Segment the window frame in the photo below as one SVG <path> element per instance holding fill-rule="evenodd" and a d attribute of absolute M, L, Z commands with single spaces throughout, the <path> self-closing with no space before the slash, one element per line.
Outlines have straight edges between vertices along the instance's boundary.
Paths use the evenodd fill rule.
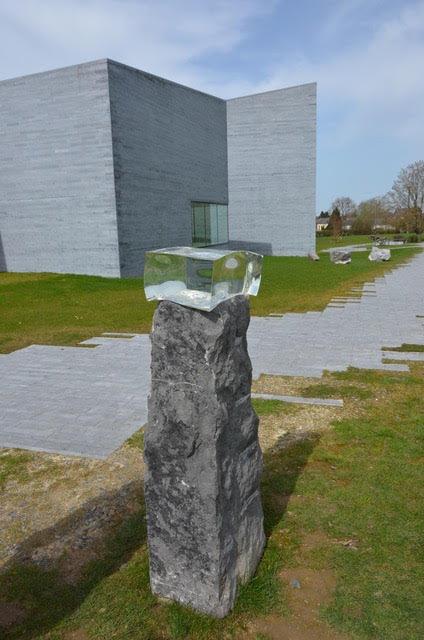
<path fill-rule="evenodd" d="M 191 201 L 192 238 L 192 247 L 205 247 L 226 244 L 229 240 L 228 203 L 220 202 Z M 195 237 L 196 224 L 195 209 L 203 207 L 203 225 L 198 225 L 204 231 L 202 240 L 200 235 Z M 222 228 L 219 224 L 220 207 L 226 207 L 226 224 L 225 226 L 226 238 L 220 240 L 219 233 Z M 216 229 L 216 242 L 211 242 L 213 235 L 211 230 L 214 225 Z M 208 239 L 207 232 L 209 228 L 209 237 Z M 212 207 L 216 207 L 213 211 Z M 207 214 L 209 218 L 207 221 Z"/>

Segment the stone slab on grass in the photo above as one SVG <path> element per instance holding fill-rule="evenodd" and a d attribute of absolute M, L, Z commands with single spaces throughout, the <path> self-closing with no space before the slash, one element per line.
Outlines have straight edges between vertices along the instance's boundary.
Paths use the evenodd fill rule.
<path fill-rule="evenodd" d="M 343 407 L 343 400 L 338 399 L 322 398 L 313 398 L 296 396 L 288 395 L 278 395 L 270 394 L 252 393 L 252 398 L 267 399 L 271 399 L 299 404 L 305 404 Z"/>

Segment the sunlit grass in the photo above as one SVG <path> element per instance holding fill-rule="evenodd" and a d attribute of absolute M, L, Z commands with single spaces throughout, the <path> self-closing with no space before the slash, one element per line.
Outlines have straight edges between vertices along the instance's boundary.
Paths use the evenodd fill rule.
<path fill-rule="evenodd" d="M 333 247 L 344 246 L 356 245 L 363 244 L 372 245 L 372 241 L 369 235 L 348 235 L 344 236 L 340 236 L 337 240 L 330 236 L 316 237 L 316 248 L 317 252 Z"/>
<path fill-rule="evenodd" d="M 347 637 L 405 640 L 424 637 L 424 593 L 422 589 L 422 539 L 424 532 L 422 509 L 424 478 L 424 366 L 419 362 L 410 374 L 355 370 L 331 374 L 304 389 L 306 395 L 343 397 L 355 402 L 356 414 L 352 419 L 348 409 L 339 409 L 332 429 L 285 440 L 286 435 L 264 454 L 262 490 L 267 546 L 255 578 L 241 587 L 234 610 L 221 621 L 175 604 L 160 601 L 150 592 L 144 509 L 125 517 L 94 560 L 89 563 L 76 583 L 67 584 L 59 570 L 46 570 L 36 566 L 12 565 L 0 578 L 0 599 L 21 605 L 26 613 L 25 619 L 9 630 L 5 638 L 69 639 L 72 629 L 96 640 L 111 638 L 217 640 L 239 636 L 259 615 L 290 616 L 288 595 L 279 577 L 280 571 L 287 566 L 331 570 L 338 581 L 336 591 L 319 615 Z M 254 400 L 255 409 L 260 416 L 280 415 L 283 425 L 286 402 Z M 318 549 L 302 548 L 303 536 L 319 531 L 323 540 Z M 131 438 L 130 444 L 141 452 L 142 430 Z M 8 471 L 13 474 L 13 464 L 25 464 L 25 460 L 11 461 Z"/>
<path fill-rule="evenodd" d="M 0 273 L 0 353 L 5 353 L 33 344 L 75 345 L 84 340 L 104 332 L 149 332 L 156 303 L 147 303 L 144 293 L 143 278 L 117 279 L 94 276 L 51 274 L 26 274 Z M 266 315 L 270 313 L 300 312 L 323 309 L 333 296 L 345 293 L 352 287 L 380 275 L 413 255 L 415 248 L 392 251 L 391 263 L 370 263 L 367 259 L 367 253 L 356 253 L 349 265 L 335 265 L 330 262 L 328 254 L 322 254 L 320 262 L 314 262 L 306 258 L 265 256 L 259 296 L 250 298 L 252 315 Z"/>

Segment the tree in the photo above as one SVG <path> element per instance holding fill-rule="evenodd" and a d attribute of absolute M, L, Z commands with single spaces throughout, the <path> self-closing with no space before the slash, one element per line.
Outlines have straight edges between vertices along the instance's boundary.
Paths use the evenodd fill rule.
<path fill-rule="evenodd" d="M 352 225 L 352 232 L 356 234 L 370 234 L 374 229 L 379 228 L 383 229 L 388 228 L 395 228 L 392 217 L 388 209 L 386 199 L 385 197 L 376 197 L 361 202 L 358 206 L 357 211 L 357 215 Z"/>
<path fill-rule="evenodd" d="M 353 200 L 349 197 L 339 197 L 334 200 L 331 206 L 331 210 L 333 211 L 337 209 L 342 217 L 351 216 L 355 214 L 356 210 L 356 206 Z"/>
<path fill-rule="evenodd" d="M 330 217 L 330 213 L 327 211 L 321 211 L 319 217 L 320 218 L 328 218 Z"/>
<path fill-rule="evenodd" d="M 397 217 L 406 228 L 407 231 L 413 231 L 420 234 L 424 228 L 424 161 L 421 160 L 410 164 L 406 168 L 402 168 L 393 184 L 392 189 L 388 194 Z"/>
<path fill-rule="evenodd" d="M 331 232 L 334 239 L 337 239 L 341 235 L 343 224 L 339 209 L 335 207 L 332 212 L 329 219 L 328 228 Z"/>
<path fill-rule="evenodd" d="M 374 227 L 376 223 L 376 199 L 372 199 L 365 201 L 361 202 L 358 207 L 358 214 L 353 222 L 352 227 L 352 233 L 357 234 L 370 234 Z"/>

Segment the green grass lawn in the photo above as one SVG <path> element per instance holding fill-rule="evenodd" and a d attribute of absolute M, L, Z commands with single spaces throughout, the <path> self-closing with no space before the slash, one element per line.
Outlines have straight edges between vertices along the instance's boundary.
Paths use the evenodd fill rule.
<path fill-rule="evenodd" d="M 330 236 L 322 236 L 316 238 L 316 248 L 317 252 L 334 247 L 356 245 L 362 245 L 362 244 L 371 246 L 373 244 L 370 235 L 347 235 L 334 239 Z M 391 239 L 394 235 L 398 235 L 400 234 L 386 233 L 379 236 L 382 237 Z M 408 239 L 410 234 L 401 234 Z"/>
<path fill-rule="evenodd" d="M 302 576 L 311 575 L 319 583 L 321 575 L 334 576 L 335 589 L 314 615 L 311 637 L 330 637 L 327 625 L 351 639 L 420 640 L 424 637 L 423 547 L 424 523 L 422 515 L 424 476 L 424 364 L 418 363 L 409 375 L 358 370 L 332 374 L 313 384 L 308 380 L 304 391 L 311 395 L 342 397 L 351 404 L 342 409 L 334 409 L 333 428 L 319 433 L 309 432 L 295 438 L 282 437 L 265 453 L 262 488 L 267 546 L 255 578 L 241 588 L 234 610 L 222 621 L 196 613 L 177 604 L 161 601 L 150 593 L 144 510 L 125 516 L 96 559 L 89 562 L 77 582 L 64 582 L 60 571 L 31 566 L 11 566 L 0 578 L 0 599 L 24 607 L 27 617 L 1 637 L 10 639 L 77 640 L 113 638 L 155 640 L 222 640 L 226 638 L 252 638 L 264 640 L 292 635 L 273 636 L 259 631 L 267 621 L 280 620 L 281 633 L 298 619 L 291 616 L 294 591 L 299 597 L 297 615 L 309 618 L 311 606 L 302 590 L 307 588 Z M 284 424 L 287 408 L 286 403 L 255 401 L 255 408 L 263 420 L 272 414 Z M 300 578 L 302 589 L 298 592 L 281 579 L 286 571 Z M 142 447 L 139 434 L 132 439 L 132 447 Z M 248 624 L 252 631 L 245 636 Z"/>
<path fill-rule="evenodd" d="M 350 235 L 346 236 L 342 236 L 335 240 L 331 237 L 326 236 L 318 237 L 316 239 L 316 248 L 317 252 L 327 249 L 331 247 L 344 246 L 363 244 L 371 245 L 372 241 L 369 235 Z"/>
<path fill-rule="evenodd" d="M 149 332 L 156 303 L 147 303 L 144 295 L 142 278 L 122 279 L 112 279 L 93 276 L 50 274 L 24 274 L 0 273 L 0 353 L 5 353 L 33 344 L 77 345 L 80 341 L 105 332 Z M 260 291 L 258 296 L 250 298 L 253 315 L 266 315 L 270 313 L 303 312 L 310 310 L 322 310 L 333 296 L 344 294 L 353 286 L 380 275 L 387 270 L 411 257 L 416 249 L 400 249 L 392 251 L 392 260 L 388 263 L 372 263 L 367 260 L 367 252 L 355 253 L 349 265 L 332 265 L 327 254 L 321 254 L 320 262 L 314 262 L 306 258 L 286 257 L 265 257 Z"/>
<path fill-rule="evenodd" d="M 323 638 L 328 626 L 348 639 L 421 640 L 424 636 L 423 544 L 424 428 L 424 363 L 411 363 L 411 374 L 356 370 L 325 375 L 322 380 L 301 379 L 295 395 L 344 398 L 344 408 L 325 408 L 329 412 L 325 430 L 286 432 L 285 425 L 303 409 L 280 401 L 254 399 L 254 406 L 261 419 L 261 429 L 281 429 L 282 436 L 265 452 L 262 489 L 267 547 L 254 579 L 242 586 L 234 610 L 222 621 L 161 601 L 150 593 L 143 495 L 138 496 L 140 510 L 130 513 L 123 508 L 119 521 L 76 580 L 69 582 L 63 576 L 60 561 L 56 569 L 45 569 L 32 562 L 11 565 L 0 576 L 0 616 L 16 605 L 22 615 L 14 626 L 0 630 L 0 637 L 11 640 L 101 640 L 105 638 L 157 640 L 213 640 L 238 639 L 271 640 L 264 628 L 277 620 L 280 628 L 312 615 L 302 575 L 314 576 L 318 584 L 323 576 L 331 575 L 335 588 L 310 619 Z M 101 332 L 148 331 L 155 305 L 145 302 L 141 279 L 118 280 L 84 276 L 44 274 L 0 274 L 0 314 L 2 349 L 6 352 L 33 342 L 68 345 Z M 300 258 L 265 258 L 260 296 L 251 299 L 253 313 L 319 310 L 333 297 L 411 257 L 416 249 L 393 250 L 391 263 L 370 264 L 365 253 L 354 254 L 350 265 L 332 265 L 325 254 L 318 263 Z M 12 495 L 18 483 L 39 482 L 34 453 L 12 450 L 0 456 L 0 498 Z M 53 540 L 70 526 L 68 520 L 34 536 L 34 549 L 44 535 Z M 303 588 L 297 592 L 283 579 L 286 571 L 299 576 Z M 141 456 L 142 430 L 133 435 L 127 443 Z M 77 517 L 83 521 L 94 507 L 92 503 L 81 504 Z M 49 462 L 49 473 L 55 475 L 55 461 Z M 402 345 L 405 351 L 416 349 L 414 345 Z"/>

